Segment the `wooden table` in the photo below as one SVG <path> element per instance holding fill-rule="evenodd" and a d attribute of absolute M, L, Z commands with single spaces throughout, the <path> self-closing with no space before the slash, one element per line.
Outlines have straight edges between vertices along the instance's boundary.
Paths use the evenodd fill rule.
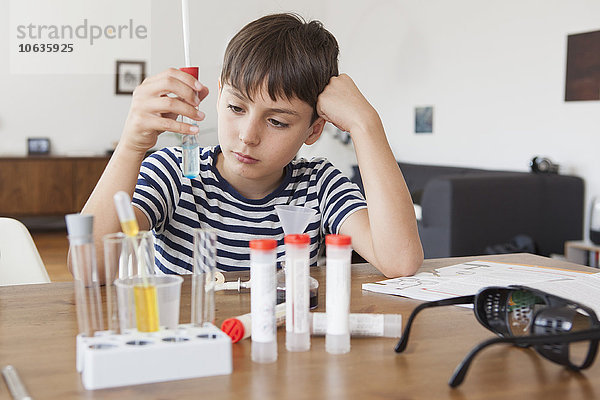
<path fill-rule="evenodd" d="M 453 390 L 446 384 L 454 369 L 473 346 L 494 335 L 479 325 L 471 310 L 458 307 L 446 307 L 424 311 L 416 320 L 407 351 L 398 355 L 392 350 L 398 339 L 384 338 L 351 339 L 351 353 L 343 355 L 331 355 L 325 352 L 324 337 L 312 337 L 310 352 L 294 353 L 285 351 L 285 330 L 281 327 L 278 332 L 279 359 L 275 364 L 255 364 L 250 359 L 251 341 L 247 340 L 233 345 L 233 373 L 229 375 L 93 391 L 85 391 L 75 367 L 75 338 L 77 331 L 72 283 L 53 283 L 39 285 L 0 287 L 0 363 L 15 365 L 33 399 L 108 398 L 149 398 L 172 399 L 176 398 L 295 399 L 343 399 L 350 398 L 421 399 L 579 399 L 600 397 L 600 362 L 580 374 L 572 372 L 539 356 L 535 351 L 500 345 L 486 349 L 476 358 L 462 386 Z M 380 280 L 382 276 L 368 264 L 353 265 L 351 312 L 401 313 L 405 320 L 419 302 L 405 298 L 362 291 L 360 284 Z M 532 255 L 511 255 L 425 260 L 424 270 L 480 259 L 585 270 L 582 266 Z M 250 311 L 250 293 L 216 292 L 217 321 Z M 187 278 L 182 291 L 181 322 L 189 322 L 190 282 Z M 324 311 L 325 281 L 323 268 L 314 268 L 311 273 L 320 283 L 318 311 Z M 0 384 L 0 398 L 10 398 L 5 384 Z"/>

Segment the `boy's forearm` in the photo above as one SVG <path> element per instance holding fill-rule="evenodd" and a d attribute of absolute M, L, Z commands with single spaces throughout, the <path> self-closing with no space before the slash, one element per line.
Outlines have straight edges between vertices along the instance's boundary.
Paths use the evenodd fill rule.
<path fill-rule="evenodd" d="M 351 136 L 354 144 L 367 202 L 373 249 L 378 265 L 377 266 L 386 276 L 413 275 L 423 262 L 423 252 L 418 233 L 414 211 L 411 198 L 403 176 L 386 138 L 382 123 L 378 116 L 374 116 L 355 129 Z"/>
<path fill-rule="evenodd" d="M 113 195 L 119 191 L 124 191 L 132 195 L 135 188 L 141 164 L 144 158 L 144 154 L 127 149 L 120 145 L 116 149 L 108 164 L 88 200 L 81 211 L 84 214 L 90 214 L 94 215 L 94 243 L 95 241 L 98 264 L 99 278 L 104 282 L 104 270 L 102 237 L 107 234 L 120 231 L 120 226 L 113 200 Z M 140 227 L 144 230 L 148 227 Z"/>

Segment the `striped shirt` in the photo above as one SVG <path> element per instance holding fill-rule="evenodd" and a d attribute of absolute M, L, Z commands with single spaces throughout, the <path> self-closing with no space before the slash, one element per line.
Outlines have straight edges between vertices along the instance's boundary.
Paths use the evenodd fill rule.
<path fill-rule="evenodd" d="M 364 198 L 357 186 L 344 176 L 324 158 L 302 159 L 295 160 L 286 166 L 283 180 L 277 189 L 262 199 L 247 199 L 239 193 L 221 176 L 216 167 L 217 156 L 220 151 L 220 146 L 200 149 L 200 175 L 190 180 L 182 175 L 181 165 L 182 151 L 177 147 L 163 149 L 154 153 L 143 162 L 132 201 L 147 217 L 155 237 L 155 255 L 157 268 L 164 273 L 186 274 L 192 270 L 193 254 L 193 228 L 213 229 L 217 231 L 217 267 L 222 270 L 231 271 L 249 269 L 249 240 L 269 238 L 277 240 L 277 258 L 279 266 L 284 257 L 283 229 L 275 210 L 274 205 L 293 205 L 309 207 L 316 211 L 304 233 L 310 234 L 310 265 L 316 265 L 319 250 L 322 246 L 326 234 L 337 233 L 344 220 L 355 211 L 367 207 Z"/>

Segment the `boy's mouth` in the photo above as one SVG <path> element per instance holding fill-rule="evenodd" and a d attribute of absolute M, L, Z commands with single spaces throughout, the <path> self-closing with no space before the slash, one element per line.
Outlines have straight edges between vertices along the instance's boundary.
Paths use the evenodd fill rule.
<path fill-rule="evenodd" d="M 242 153 L 234 152 L 233 153 L 234 155 L 238 161 L 247 164 L 254 164 L 258 162 L 260 161 L 248 155 Z"/>

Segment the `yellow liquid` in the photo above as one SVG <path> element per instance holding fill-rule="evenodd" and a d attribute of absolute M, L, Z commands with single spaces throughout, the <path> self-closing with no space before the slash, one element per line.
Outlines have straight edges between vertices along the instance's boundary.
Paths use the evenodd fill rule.
<path fill-rule="evenodd" d="M 134 287 L 134 296 L 136 315 L 136 321 L 138 332 L 154 332 L 159 330 L 159 322 L 156 286 L 148 286 L 146 287 L 139 285 Z"/>
<path fill-rule="evenodd" d="M 134 220 L 130 220 L 121 222 L 121 227 L 124 234 L 131 237 L 137 235 L 139 231 L 139 226 L 138 228 L 137 220 L 133 219 Z"/>

